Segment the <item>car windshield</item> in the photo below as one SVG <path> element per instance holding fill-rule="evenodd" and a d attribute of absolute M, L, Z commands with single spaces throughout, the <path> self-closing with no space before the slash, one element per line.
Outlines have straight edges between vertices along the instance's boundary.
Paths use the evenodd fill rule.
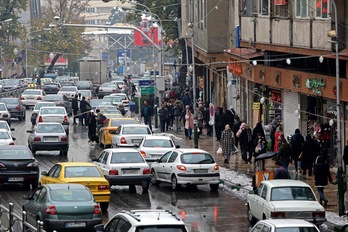
<path fill-rule="evenodd" d="M 1 102 L 3 102 L 7 104 L 18 104 L 19 100 L 16 98 L 1 98 Z"/>
<path fill-rule="evenodd" d="M 86 190 L 74 189 L 59 189 L 55 190 L 51 190 L 50 193 L 51 197 L 53 201 L 62 202 L 80 202 L 91 201 L 93 197 L 92 194 L 89 193 L 87 189 Z"/>
<path fill-rule="evenodd" d="M 288 186 L 284 186 L 286 187 L 276 187 L 272 188 L 271 193 L 271 201 L 286 201 L 291 200 L 316 201 L 315 197 L 312 191 L 309 187 L 308 187 Z"/>
<path fill-rule="evenodd" d="M 150 128 L 144 127 L 124 127 L 123 130 L 123 135 L 130 135 L 135 134 L 146 135 L 151 134 L 150 130 L 148 129 Z"/>
<path fill-rule="evenodd" d="M 61 89 L 61 91 L 76 91 L 76 87 L 72 86 L 63 86 Z"/>
<path fill-rule="evenodd" d="M 106 96 L 102 99 L 106 99 L 111 101 L 112 102 L 122 102 L 122 99 L 120 97 L 116 96 Z"/>
<path fill-rule="evenodd" d="M 0 160 L 16 160 L 27 159 L 31 159 L 33 158 L 29 150 L 25 149 L 20 149 L 22 150 L 16 149 L 0 149 Z"/>
<path fill-rule="evenodd" d="M 126 124 L 133 124 L 137 123 L 136 120 L 127 120 L 115 119 L 117 120 L 112 120 L 111 122 L 111 126 L 114 127 L 118 127 L 119 125 Z"/>
<path fill-rule="evenodd" d="M 40 114 L 60 114 L 65 115 L 66 113 L 64 108 L 53 107 L 51 108 L 41 108 L 40 110 Z"/>
<path fill-rule="evenodd" d="M 6 109 L 5 104 L 0 104 L 0 111 L 6 111 Z"/>
<path fill-rule="evenodd" d="M 185 227 L 186 226 L 176 225 L 152 225 L 148 226 L 138 226 L 135 231 L 138 232 L 174 232 L 185 232 L 187 231 Z"/>
<path fill-rule="evenodd" d="M 284 227 L 282 228 L 277 228 L 276 227 L 275 232 L 317 232 L 318 230 L 314 227 Z"/>
<path fill-rule="evenodd" d="M 102 177 L 102 175 L 99 171 L 97 167 L 93 166 L 69 166 L 65 167 L 65 176 L 66 178 L 73 177 Z"/>
<path fill-rule="evenodd" d="M 81 94 L 81 96 L 89 97 L 92 96 L 91 92 L 89 91 L 79 91 L 79 94 Z"/>
<path fill-rule="evenodd" d="M 107 109 L 101 112 L 105 115 L 106 114 L 121 114 L 121 112 L 119 110 L 115 109 Z"/>
<path fill-rule="evenodd" d="M 112 164 L 119 163 L 142 163 L 146 162 L 144 160 L 138 152 L 113 152 L 112 155 L 110 163 Z"/>
<path fill-rule="evenodd" d="M 105 82 L 107 83 L 104 83 L 100 86 L 103 87 L 116 87 L 116 85 L 115 84 L 110 82 Z"/>
<path fill-rule="evenodd" d="M 37 127 L 36 132 L 41 133 L 65 133 L 64 129 L 61 124 L 39 124 Z"/>
<path fill-rule="evenodd" d="M 210 164 L 214 163 L 214 161 L 210 154 L 204 153 L 186 153 L 182 155 L 181 156 L 181 162 L 184 164 Z"/>
<path fill-rule="evenodd" d="M 143 147 L 152 147 L 157 148 L 155 147 L 164 148 L 169 148 L 173 147 L 173 144 L 171 140 L 166 140 L 152 139 L 150 140 L 146 140 L 143 145 Z"/>
<path fill-rule="evenodd" d="M 56 106 L 55 103 L 51 102 L 43 102 L 45 103 L 41 102 L 39 103 L 38 103 L 35 105 L 34 110 L 38 110 L 42 107 L 47 107 L 54 106 L 52 107 Z"/>
<path fill-rule="evenodd" d="M 25 90 L 23 93 L 23 95 L 41 95 L 41 91 L 39 90 Z"/>
<path fill-rule="evenodd" d="M 79 81 L 78 83 L 77 81 L 77 86 L 84 87 L 90 87 L 90 85 L 91 87 L 90 82 L 86 81 Z"/>
<path fill-rule="evenodd" d="M 10 139 L 10 136 L 8 132 L 6 131 L 0 131 L 0 139 Z"/>
<path fill-rule="evenodd" d="M 91 106 L 95 108 L 95 107 L 106 106 L 104 105 L 109 105 L 112 103 L 108 100 L 104 100 L 100 99 L 102 100 L 92 100 L 90 104 L 91 104 Z"/>
<path fill-rule="evenodd" d="M 55 94 L 51 95 L 46 95 L 44 98 L 44 100 L 51 100 L 58 101 L 62 100 L 63 96 L 64 95 L 59 94 L 53 95 Z"/>

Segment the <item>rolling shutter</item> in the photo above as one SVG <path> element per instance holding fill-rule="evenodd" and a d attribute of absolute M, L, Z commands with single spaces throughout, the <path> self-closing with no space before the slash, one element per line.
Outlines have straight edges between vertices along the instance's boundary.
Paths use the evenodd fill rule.
<path fill-rule="evenodd" d="M 295 131 L 295 129 L 299 128 L 299 118 L 298 113 L 295 112 L 299 109 L 298 103 L 299 105 L 299 94 L 296 92 L 289 91 L 287 90 L 283 90 L 283 123 L 284 135 L 285 139 L 288 135 L 293 135 Z"/>

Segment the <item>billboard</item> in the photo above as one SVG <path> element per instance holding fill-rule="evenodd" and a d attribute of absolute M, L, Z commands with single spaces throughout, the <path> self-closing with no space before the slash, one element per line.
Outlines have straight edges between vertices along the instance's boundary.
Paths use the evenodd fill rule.
<path fill-rule="evenodd" d="M 127 65 L 131 64 L 130 63 L 130 51 L 131 50 L 127 49 L 116 50 L 117 64 L 118 66 L 126 64 L 125 63 L 125 59 L 127 56 Z"/>
<path fill-rule="evenodd" d="M 159 32 L 158 27 L 153 27 L 149 26 L 148 20 L 146 18 L 142 20 L 142 26 L 137 28 L 139 29 L 145 33 L 150 39 L 154 41 L 154 43 L 158 45 L 159 43 L 159 38 L 158 34 Z M 137 46 L 152 46 L 151 42 L 149 41 L 144 37 L 138 31 L 134 31 L 134 45 Z"/>

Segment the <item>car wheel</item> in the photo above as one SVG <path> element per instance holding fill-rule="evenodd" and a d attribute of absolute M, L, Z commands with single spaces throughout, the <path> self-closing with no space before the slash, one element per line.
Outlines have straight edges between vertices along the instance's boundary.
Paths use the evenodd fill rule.
<path fill-rule="evenodd" d="M 152 169 L 151 172 L 151 179 L 150 180 L 152 185 L 158 185 L 159 183 L 158 178 L 157 180 L 157 175 L 154 169 Z"/>
<path fill-rule="evenodd" d="M 249 223 L 253 225 L 256 221 L 256 219 L 252 214 L 249 206 L 247 206 L 247 216 Z"/>
<path fill-rule="evenodd" d="M 142 184 L 142 188 L 143 192 L 147 192 L 149 190 L 149 186 L 150 184 L 151 183 L 147 182 Z"/>
<path fill-rule="evenodd" d="M 108 208 L 109 204 L 109 202 L 102 202 L 100 203 L 100 207 L 102 211 L 102 212 L 106 212 Z"/>
<path fill-rule="evenodd" d="M 211 191 L 217 191 L 219 188 L 219 184 L 210 184 L 210 187 Z"/>
<path fill-rule="evenodd" d="M 177 183 L 177 178 L 174 174 L 173 176 L 172 174 L 171 183 L 172 190 L 176 191 L 177 190 L 181 187 L 181 185 Z"/>
<path fill-rule="evenodd" d="M 134 193 L 136 192 L 136 188 L 134 184 L 130 185 L 129 186 L 129 192 Z"/>

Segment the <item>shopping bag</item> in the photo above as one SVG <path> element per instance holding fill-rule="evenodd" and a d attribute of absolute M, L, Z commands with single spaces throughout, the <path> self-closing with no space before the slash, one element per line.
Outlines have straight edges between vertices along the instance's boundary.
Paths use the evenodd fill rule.
<path fill-rule="evenodd" d="M 220 157 L 221 155 L 222 157 L 223 153 L 221 146 L 220 146 L 217 151 L 217 153 Z"/>
<path fill-rule="evenodd" d="M 234 144 L 232 147 L 232 153 L 234 154 L 238 153 L 239 150 L 238 149 Z"/>

